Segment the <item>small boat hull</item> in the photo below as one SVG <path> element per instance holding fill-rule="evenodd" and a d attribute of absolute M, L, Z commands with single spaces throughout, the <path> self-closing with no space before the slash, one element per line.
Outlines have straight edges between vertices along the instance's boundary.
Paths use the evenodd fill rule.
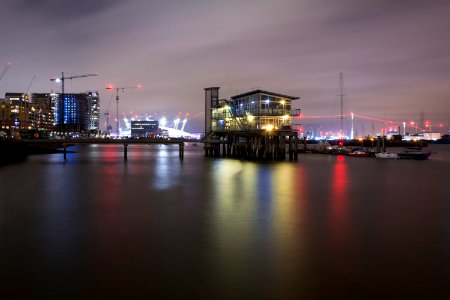
<path fill-rule="evenodd" d="M 398 154 L 399 158 L 402 159 L 407 159 L 422 160 L 426 160 L 432 154 L 429 152 L 423 152 L 420 147 L 410 147 L 405 150 L 405 151 Z"/>
<path fill-rule="evenodd" d="M 424 160 L 428 159 L 428 157 L 432 154 L 430 153 L 423 153 L 419 152 L 421 153 L 399 153 L 398 155 L 400 159 L 409 159 L 420 160 Z"/>
<path fill-rule="evenodd" d="M 375 156 L 376 158 L 383 159 L 397 159 L 399 158 L 397 154 L 393 153 L 386 152 L 382 152 L 380 153 L 376 153 Z"/>
<path fill-rule="evenodd" d="M 358 152 L 353 152 L 348 154 L 349 156 L 356 157 L 369 157 L 369 153 L 360 151 L 356 151 Z"/>

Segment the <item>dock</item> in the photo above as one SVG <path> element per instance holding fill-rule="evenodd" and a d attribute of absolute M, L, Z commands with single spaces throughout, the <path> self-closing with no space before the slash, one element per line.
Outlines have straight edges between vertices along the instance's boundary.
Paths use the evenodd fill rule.
<path fill-rule="evenodd" d="M 128 146 L 135 144 L 145 144 L 149 145 L 153 144 L 164 145 L 179 145 L 179 158 L 182 160 L 184 157 L 185 139 L 112 139 L 90 138 L 71 138 L 69 139 L 63 139 L 59 140 L 55 139 L 21 139 L 19 143 L 26 145 L 43 145 L 41 146 L 49 145 L 47 146 L 53 145 L 58 148 L 63 148 L 63 154 L 64 160 L 67 160 L 67 147 L 72 145 L 93 144 L 118 144 L 123 145 L 123 156 L 126 161 L 128 157 Z"/>
<path fill-rule="evenodd" d="M 294 160 L 298 160 L 298 133 L 289 130 L 283 131 L 284 130 L 270 131 L 260 130 L 258 131 L 238 131 L 220 132 L 213 135 L 209 138 L 203 141 L 205 145 L 205 156 L 210 157 L 224 157 L 251 160 L 284 160 L 288 158 L 290 161 Z"/>

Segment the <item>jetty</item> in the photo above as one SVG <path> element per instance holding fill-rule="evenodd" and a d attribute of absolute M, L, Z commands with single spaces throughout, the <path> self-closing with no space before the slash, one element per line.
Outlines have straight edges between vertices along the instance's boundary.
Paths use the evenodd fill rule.
<path fill-rule="evenodd" d="M 19 144 L 30 146 L 53 147 L 54 149 L 61 148 L 63 149 L 63 156 L 65 161 L 67 158 L 67 147 L 74 145 L 99 144 L 118 144 L 123 145 L 123 157 L 126 161 L 128 157 L 128 146 L 135 144 L 145 144 L 149 145 L 153 144 L 166 145 L 179 145 L 179 158 L 182 159 L 184 158 L 185 139 L 116 139 L 92 138 L 71 138 L 69 139 L 64 139 L 60 140 L 52 139 L 22 139 L 18 141 Z"/>

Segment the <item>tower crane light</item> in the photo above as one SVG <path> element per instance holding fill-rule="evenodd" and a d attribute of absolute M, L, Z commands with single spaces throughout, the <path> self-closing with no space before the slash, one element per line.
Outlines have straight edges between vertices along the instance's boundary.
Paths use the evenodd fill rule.
<path fill-rule="evenodd" d="M 64 83 L 66 79 L 68 79 L 72 80 L 72 79 L 88 77 L 94 76 L 98 76 L 98 73 L 88 74 L 79 75 L 71 76 L 64 76 L 64 72 L 62 72 L 62 76 L 59 78 L 50 78 L 50 81 L 54 81 L 58 83 L 61 82 L 62 84 L 61 91 L 64 96 L 65 91 L 65 87 Z"/>

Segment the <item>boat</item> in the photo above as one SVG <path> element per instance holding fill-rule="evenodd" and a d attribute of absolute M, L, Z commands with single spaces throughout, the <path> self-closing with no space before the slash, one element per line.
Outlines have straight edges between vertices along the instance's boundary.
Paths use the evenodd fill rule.
<path fill-rule="evenodd" d="M 335 145 L 333 146 L 332 146 L 328 153 L 332 154 L 333 155 L 348 155 L 350 153 L 350 149 L 346 147 L 342 147 Z"/>
<path fill-rule="evenodd" d="M 428 159 L 428 158 L 431 154 L 431 152 L 423 152 L 421 147 L 408 147 L 402 152 L 398 154 L 399 158 L 402 159 L 407 159 L 424 160 Z"/>
<path fill-rule="evenodd" d="M 375 157 L 377 158 L 384 159 L 397 159 L 399 158 L 397 154 L 395 153 L 385 152 L 381 152 L 379 153 L 375 153 Z"/>
<path fill-rule="evenodd" d="M 369 157 L 369 153 L 364 151 L 356 151 L 352 152 L 348 154 L 349 156 L 358 157 Z"/>
<path fill-rule="evenodd" d="M 383 136 L 382 139 L 382 147 L 383 151 L 378 153 L 375 153 L 375 157 L 381 159 L 399 159 L 398 154 L 389 152 L 386 151 L 385 140 L 385 136 Z"/>

